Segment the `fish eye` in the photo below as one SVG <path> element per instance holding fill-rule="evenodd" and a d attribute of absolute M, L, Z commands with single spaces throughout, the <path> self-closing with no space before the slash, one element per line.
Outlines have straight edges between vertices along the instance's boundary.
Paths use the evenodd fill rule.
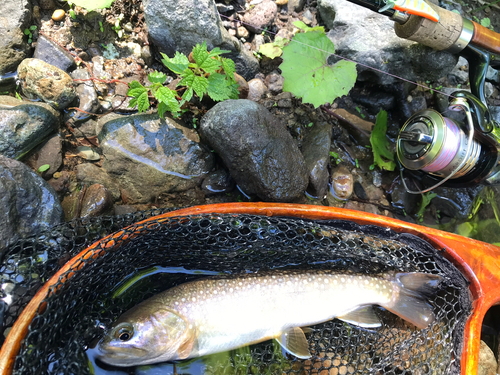
<path fill-rule="evenodd" d="M 125 342 L 129 340 L 133 337 L 133 330 L 127 327 L 123 327 L 116 331 L 115 336 L 118 339 L 123 342 Z"/>

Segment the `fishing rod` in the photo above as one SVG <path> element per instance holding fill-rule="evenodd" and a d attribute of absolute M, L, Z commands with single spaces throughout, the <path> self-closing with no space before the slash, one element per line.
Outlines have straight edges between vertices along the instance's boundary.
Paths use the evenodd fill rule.
<path fill-rule="evenodd" d="M 408 119 L 402 127 L 397 140 L 397 152 L 402 182 L 408 192 L 416 194 L 427 192 L 441 185 L 453 187 L 466 187 L 481 184 L 500 184 L 500 125 L 492 119 L 485 96 L 484 87 L 488 66 L 499 68 L 500 64 L 492 58 L 492 54 L 500 55 L 500 34 L 459 15 L 423 0 L 347 0 L 388 17 L 395 22 L 394 26 L 396 34 L 402 38 L 414 41 L 435 49 L 461 55 L 469 61 L 469 78 L 471 91 L 456 91 L 451 95 L 448 109 L 452 111 L 463 111 L 465 115 L 465 123 L 445 117 L 433 109 L 427 109 L 417 112 Z M 403 175 L 406 170 L 417 188 L 410 189 Z"/>

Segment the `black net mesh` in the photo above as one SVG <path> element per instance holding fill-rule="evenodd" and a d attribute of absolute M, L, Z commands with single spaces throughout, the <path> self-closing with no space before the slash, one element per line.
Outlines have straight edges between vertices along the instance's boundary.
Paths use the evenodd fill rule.
<path fill-rule="evenodd" d="M 119 315 L 142 300 L 180 283 L 214 272 L 235 273 L 279 269 L 334 269 L 365 273 L 377 273 L 392 270 L 407 272 L 420 271 L 444 276 L 443 288 L 430 300 L 437 318 L 427 329 L 420 330 L 381 308 L 377 310 L 383 322 L 382 329 L 367 330 L 335 320 L 314 326 L 308 338 L 313 356 L 309 361 L 282 354 L 271 341 L 252 346 L 248 352 L 239 352 L 218 362 L 209 362 L 202 372 L 215 374 L 459 374 L 465 322 L 471 311 L 471 303 L 466 281 L 461 273 L 428 243 L 410 234 L 397 234 L 387 229 L 341 221 L 316 222 L 299 219 L 240 215 L 203 215 L 153 220 L 147 225 L 134 224 L 114 239 L 114 246 L 102 253 L 110 241 L 102 241 L 91 253 L 101 255 L 94 260 L 82 260 L 86 265 L 69 280 L 54 287 L 52 295 L 46 299 L 46 307 L 34 318 L 15 364 L 15 373 L 91 374 L 85 349 L 103 334 L 102 326 L 109 327 Z M 0 277 L 16 287 L 14 302 L 4 314 L 4 328 L 8 328 L 36 289 L 80 246 L 67 236 L 57 234 L 35 239 L 32 246 L 15 246 L 5 255 Z M 143 279 L 124 293 L 117 296 L 117 286 L 126 278 L 153 266 L 161 267 L 165 271 Z M 112 226 L 103 225 L 97 220 L 92 224 L 94 229 L 80 234 L 81 244 L 88 244 L 90 238 L 109 232 Z M 137 217 L 129 217 L 121 221 L 123 225 Z M 74 228 L 69 231 L 72 237 L 80 229 Z"/>

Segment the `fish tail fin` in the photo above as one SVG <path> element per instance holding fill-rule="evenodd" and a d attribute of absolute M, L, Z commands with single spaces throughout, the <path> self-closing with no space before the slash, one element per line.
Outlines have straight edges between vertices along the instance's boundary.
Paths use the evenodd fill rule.
<path fill-rule="evenodd" d="M 439 289 L 440 284 L 442 280 L 442 276 L 423 273 L 397 273 L 395 276 L 395 282 L 399 287 L 399 293 L 396 298 L 390 306 L 384 306 L 390 311 L 418 327 L 418 328 L 423 329 L 433 322 L 435 318 L 432 306 L 427 301 L 428 298 L 436 294 Z"/>

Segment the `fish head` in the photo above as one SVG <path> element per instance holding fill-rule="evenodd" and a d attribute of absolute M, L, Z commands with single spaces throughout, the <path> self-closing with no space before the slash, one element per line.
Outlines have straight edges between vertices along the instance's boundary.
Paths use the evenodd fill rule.
<path fill-rule="evenodd" d="M 193 347 L 194 337 L 194 332 L 187 319 L 180 314 L 165 308 L 153 311 L 141 309 L 140 305 L 121 316 L 114 324 L 103 339 L 98 343 L 98 356 L 104 362 L 111 365 L 123 367 L 142 365 L 186 358 Z"/>

